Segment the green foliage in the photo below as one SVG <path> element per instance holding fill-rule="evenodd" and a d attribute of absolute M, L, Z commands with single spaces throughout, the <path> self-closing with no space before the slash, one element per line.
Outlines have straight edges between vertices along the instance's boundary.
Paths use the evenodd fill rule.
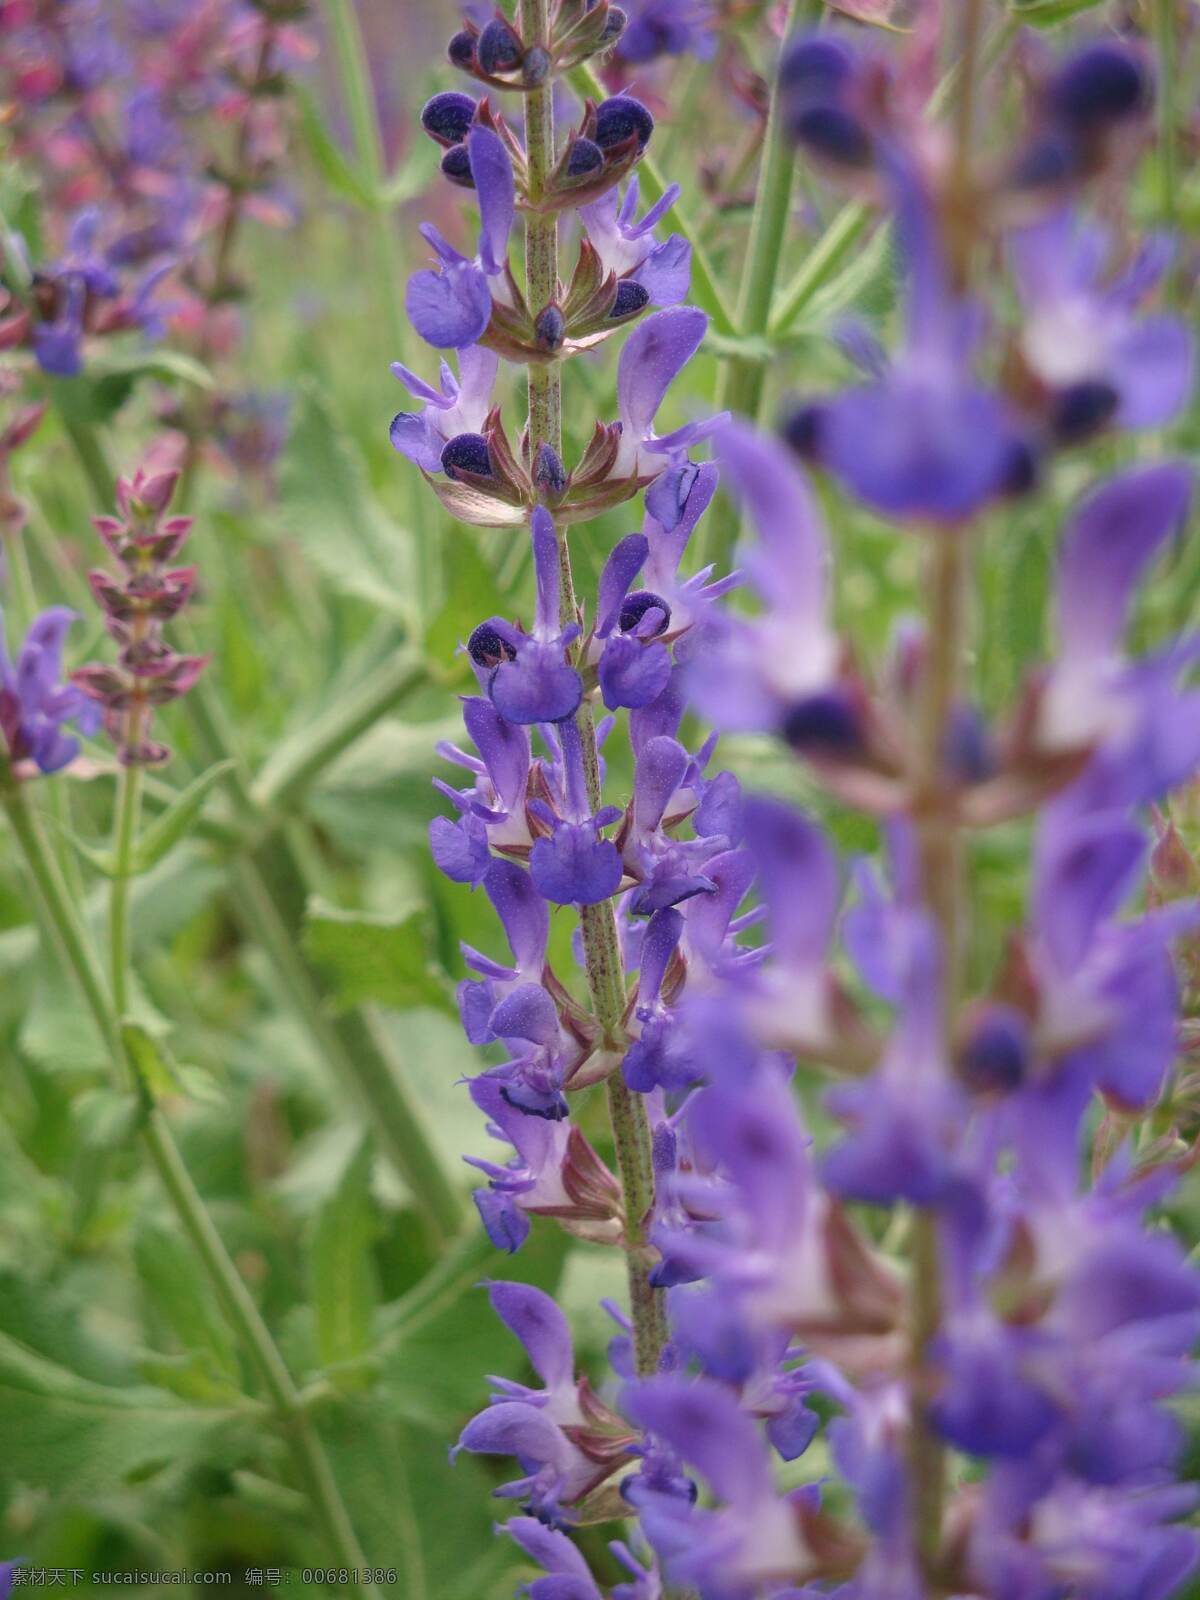
<path fill-rule="evenodd" d="M 429 1005 L 455 1015 L 445 977 L 430 960 L 428 921 L 422 910 L 415 910 L 398 919 L 373 914 L 345 912 L 317 901 L 309 906 L 305 928 L 305 947 L 311 959 L 328 976 L 340 1006 L 347 1008 L 371 1002 L 400 1011 Z"/>

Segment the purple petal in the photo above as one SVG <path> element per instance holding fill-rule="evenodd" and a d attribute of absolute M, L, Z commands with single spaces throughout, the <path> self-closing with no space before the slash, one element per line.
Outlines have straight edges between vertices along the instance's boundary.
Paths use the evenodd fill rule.
<path fill-rule="evenodd" d="M 527 1240 L 531 1229 L 530 1218 L 517 1205 L 511 1195 L 492 1189 L 474 1190 L 472 1196 L 487 1235 L 493 1247 L 514 1255 Z"/>
<path fill-rule="evenodd" d="M 499 713 L 511 722 L 523 725 L 561 721 L 573 715 L 583 698 L 583 685 L 579 674 L 563 660 L 563 646 L 558 640 L 545 643 L 531 640 L 521 648 L 517 661 L 502 663 L 493 676 L 490 685 L 491 698 Z"/>
<path fill-rule="evenodd" d="M 744 827 L 746 844 L 755 862 L 767 907 L 772 946 L 782 959 L 802 968 L 812 968 L 823 961 L 840 898 L 836 857 L 820 830 L 789 805 L 753 795 L 744 800 Z"/>
<path fill-rule="evenodd" d="M 399 361 L 392 363 L 390 369 L 393 375 L 403 383 L 413 397 L 439 409 L 445 408 L 452 403 L 454 396 L 452 391 L 435 389 Z M 445 385 L 448 370 L 443 362 L 443 385 Z M 450 382 L 454 381 L 450 374 Z"/>
<path fill-rule="evenodd" d="M 654 701 L 666 688 L 671 676 L 671 659 L 666 647 L 656 641 L 644 645 L 636 636 L 614 635 L 607 640 L 598 665 L 598 679 L 604 704 L 610 710 L 644 707 Z"/>
<path fill-rule="evenodd" d="M 617 891 L 622 877 L 621 857 L 613 843 L 596 838 L 594 824 L 587 822 L 578 824 L 562 823 L 556 828 L 552 838 L 540 838 L 534 843 L 530 857 L 530 871 L 537 888 L 547 899 L 559 904 L 593 904 L 607 899 Z"/>
<path fill-rule="evenodd" d="M 523 728 L 505 720 L 490 701 L 479 697 L 471 697 L 464 702 L 464 725 L 483 760 L 498 795 L 506 810 L 512 810 L 523 793 L 530 766 L 530 738 Z"/>
<path fill-rule="evenodd" d="M 641 948 L 638 993 L 639 1003 L 646 1004 L 657 998 L 669 963 L 678 945 L 684 926 L 683 916 L 676 910 L 668 908 L 654 912 L 647 925 Z"/>
<path fill-rule="evenodd" d="M 394 449 L 429 472 L 440 471 L 443 440 L 429 425 L 422 414 L 400 412 L 393 418 L 389 432 L 390 441 Z"/>
<path fill-rule="evenodd" d="M 649 543 L 642 534 L 631 534 L 620 540 L 611 552 L 600 577 L 597 596 L 597 634 L 602 637 L 610 633 L 616 622 L 622 602 L 634 579 L 645 563 L 649 550 Z"/>
<path fill-rule="evenodd" d="M 549 911 L 526 872 L 513 862 L 498 858 L 492 862 L 484 879 L 485 890 L 502 923 L 516 963 L 524 973 L 539 973 L 544 963 L 549 931 Z"/>
<path fill-rule="evenodd" d="M 639 753 L 634 783 L 634 826 L 640 833 L 650 832 L 657 828 L 669 802 L 682 780 L 689 763 L 688 752 L 676 741 L 668 737 L 658 737 L 649 741 Z"/>
<path fill-rule="evenodd" d="M 1089 496 L 1074 515 L 1063 542 L 1057 589 L 1063 652 L 1070 656 L 1107 656 L 1121 640 L 1133 588 L 1146 565 L 1180 525 L 1187 512 L 1191 488 L 1191 472 L 1181 463 L 1169 463 L 1125 472 Z"/>
<path fill-rule="evenodd" d="M 1046 939 L 1057 969 L 1070 974 L 1086 956 L 1099 927 L 1114 914 L 1135 884 L 1145 858 L 1145 841 L 1136 825 L 1122 817 L 1100 815 L 1046 834 L 1039 855 L 1035 908 L 1036 923 Z"/>
<path fill-rule="evenodd" d="M 558 1015 L 553 1001 L 547 991 L 538 984 L 530 983 L 520 985 L 505 997 L 492 1013 L 488 1024 L 496 1037 L 526 1040 L 548 1048 L 558 1040 Z"/>
<path fill-rule="evenodd" d="M 477 1453 L 516 1456 L 525 1468 L 526 1463 L 547 1464 L 563 1467 L 570 1463 L 570 1446 L 553 1421 L 537 1406 L 520 1402 L 502 1402 L 482 1412 L 469 1422 L 460 1436 L 456 1449 Z"/>
<path fill-rule="evenodd" d="M 725 424 L 716 437 L 718 456 L 753 519 L 766 550 L 766 561 L 756 561 L 755 574 L 763 578 L 766 596 L 775 607 L 794 609 L 798 630 L 809 624 L 824 626 L 829 559 L 819 515 L 805 479 L 784 447 L 775 440 L 760 435 L 742 422 Z"/>
<path fill-rule="evenodd" d="M 515 192 L 513 169 L 507 150 L 498 135 L 489 128 L 476 125 L 470 131 L 467 140 L 471 173 L 477 190 L 481 221 L 480 256 L 485 272 L 498 272 L 506 261 L 509 236 L 514 218 Z"/>
<path fill-rule="evenodd" d="M 547 1388 L 552 1390 L 572 1387 L 574 1379 L 574 1365 L 571 1335 L 565 1316 L 551 1297 L 535 1287 L 515 1282 L 504 1281 L 491 1284 L 488 1291 L 493 1310 L 524 1346 L 532 1366 Z"/>
<path fill-rule="evenodd" d="M 634 272 L 631 277 L 646 290 L 652 304 L 665 307 L 677 305 L 687 297 L 691 280 L 691 244 L 680 235 L 671 235 L 667 240 L 654 247 Z"/>
<path fill-rule="evenodd" d="M 431 853 L 437 866 L 451 881 L 476 885 L 481 882 L 490 864 L 490 853 L 486 828 L 479 818 L 468 815 L 457 822 L 445 817 L 436 817 L 430 822 L 429 837 Z"/>
<path fill-rule="evenodd" d="M 537 506 L 533 512 L 531 522 L 531 536 L 537 592 L 535 629 L 542 636 L 556 632 L 559 626 L 559 559 L 557 534 L 550 514 L 543 506 Z"/>
<path fill-rule="evenodd" d="M 663 1377 L 629 1385 L 622 1391 L 621 1406 L 624 1413 L 666 1442 L 699 1470 L 720 1498 L 736 1506 L 751 1506 L 772 1494 L 767 1460 L 754 1425 L 728 1389 L 705 1379 L 689 1381 Z"/>
<path fill-rule="evenodd" d="M 408 317 L 421 337 L 436 348 L 464 348 L 475 344 L 485 334 L 491 315 L 491 296 L 486 275 L 479 267 L 470 262 L 446 266 L 441 272 L 426 269 L 415 273 L 408 281 L 405 301 Z"/>
<path fill-rule="evenodd" d="M 1120 398 L 1114 420 L 1119 427 L 1138 428 L 1162 426 L 1184 408 L 1192 392 L 1194 381 L 1194 348 L 1191 336 L 1182 321 L 1168 316 L 1155 316 L 1133 323 L 1111 352 L 1111 375 Z"/>
<path fill-rule="evenodd" d="M 619 411 L 625 433 L 637 441 L 645 438 L 670 384 L 699 348 L 707 326 L 707 316 L 693 308 L 675 307 L 657 313 L 643 320 L 628 338 L 619 359 L 617 386 Z"/>

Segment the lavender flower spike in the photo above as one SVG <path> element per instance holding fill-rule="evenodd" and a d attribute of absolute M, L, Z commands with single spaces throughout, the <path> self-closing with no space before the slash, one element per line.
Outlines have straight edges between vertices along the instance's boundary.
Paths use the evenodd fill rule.
<path fill-rule="evenodd" d="M 432 224 L 424 224 L 421 231 L 439 258 L 440 270 L 421 270 L 410 278 L 406 293 L 406 311 L 418 334 L 434 347 L 464 349 L 478 342 L 489 325 L 493 297 L 506 301 L 504 278 L 509 237 L 515 212 L 515 186 L 511 161 L 502 141 L 491 129 L 473 126 L 466 140 L 472 177 L 479 197 L 480 233 L 476 257 L 468 259 L 453 248 Z"/>

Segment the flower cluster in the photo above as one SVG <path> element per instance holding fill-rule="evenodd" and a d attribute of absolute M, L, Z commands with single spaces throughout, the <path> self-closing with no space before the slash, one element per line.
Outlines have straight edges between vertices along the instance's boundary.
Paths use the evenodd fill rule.
<path fill-rule="evenodd" d="M 116 664 L 94 663 L 77 668 L 70 677 L 74 687 L 102 710 L 105 729 L 116 746 L 119 760 L 125 765 L 159 763 L 169 758 L 168 747 L 148 737 L 153 709 L 188 693 L 208 658 L 178 654 L 163 637 L 163 626 L 181 612 L 192 592 L 196 569 L 171 566 L 191 530 L 191 518 L 165 516 L 178 480 L 178 472 L 152 474 L 139 470 L 132 479 L 117 479 L 117 515 L 94 518 L 97 531 L 122 570 L 119 576 L 98 569 L 89 574 L 90 587 L 105 616 L 108 630 L 119 646 Z"/>
<path fill-rule="evenodd" d="M 83 369 L 85 340 L 129 330 L 159 339 L 169 317 L 203 336 L 205 324 L 228 313 L 217 304 L 235 296 L 237 287 L 220 260 L 207 276 L 198 259 L 198 244 L 228 228 L 230 217 L 245 212 L 273 222 L 290 220 L 295 206 L 277 177 L 285 139 L 279 92 L 283 73 L 312 53 L 292 3 L 206 0 L 196 6 L 153 0 L 113 10 L 96 0 L 22 0 L 0 9 L 1 87 L 14 154 L 44 175 L 47 210 L 42 222 L 51 245 L 44 260 L 5 262 L 0 335 L 5 347 L 27 346 L 47 374 L 70 377 Z"/>
<path fill-rule="evenodd" d="M 426 230 L 439 264 L 410 283 L 409 314 L 428 343 L 460 353 L 437 387 L 396 368 L 424 409 L 396 416 L 391 437 L 457 518 L 493 528 L 529 523 L 537 594 L 531 623 L 482 618 L 464 645 L 479 688 L 463 702 L 471 749 L 440 749 L 468 778 L 430 830 L 435 861 L 454 882 L 482 888 L 505 931 L 506 961 L 464 945 L 463 1029 L 495 1061 L 468 1085 L 502 1156 L 470 1161 L 488 1179 L 475 1198 L 493 1244 L 518 1251 L 538 1214 L 629 1255 L 630 1315 L 613 1305 L 612 1384 L 599 1397 L 577 1372 L 564 1314 L 540 1290 L 493 1284 L 492 1308 L 520 1340 L 542 1387 L 501 1381 L 457 1448 L 517 1458 L 519 1473 L 496 1493 L 522 1503 L 505 1530 L 542 1569 L 532 1600 L 602 1596 L 569 1531 L 584 1524 L 636 1517 L 639 1541 L 612 1547 L 629 1578 L 610 1592 L 623 1600 L 921 1600 L 943 1594 L 1018 1600 L 1167 1600 L 1198 1562 L 1196 1535 L 1177 1521 L 1193 1500 L 1175 1481 L 1181 1429 L 1165 1403 L 1185 1386 L 1200 1324 L 1200 1281 L 1169 1232 L 1146 1224 L 1183 1169 L 1179 1145 L 1121 1140 L 1171 1089 L 1181 1009 L 1173 943 L 1196 930 L 1195 866 L 1163 823 L 1150 910 L 1133 911 L 1150 859 L 1138 813 L 1200 772 L 1200 694 L 1187 683 L 1195 639 L 1131 657 L 1124 640 L 1138 582 L 1187 521 L 1192 474 L 1173 460 L 1123 471 L 1081 497 L 1058 544 L 1057 657 L 1030 676 L 1009 713 L 988 717 L 964 683 L 965 577 L 990 505 L 1033 488 L 1058 450 L 1109 429 L 1160 424 L 1182 407 L 1191 383 L 1192 344 L 1177 318 L 1141 311 L 1163 263 L 1156 245 L 1103 281 L 1107 242 L 1075 213 L 1085 181 L 1118 165 L 1149 104 L 1150 74 L 1134 48 L 1095 45 L 1042 70 L 1020 148 L 977 175 L 923 117 L 921 36 L 896 66 L 829 33 L 799 40 L 786 55 L 779 93 L 791 134 L 822 171 L 892 211 L 906 264 L 905 336 L 891 360 L 860 327 L 843 336 L 869 369 L 864 384 L 797 409 L 778 442 L 724 417 L 656 436 L 655 415 L 705 325 L 681 300 L 687 261 L 615 194 L 653 129 L 648 112 L 625 96 L 588 108 L 558 155 L 524 148 L 486 101 L 440 94 L 424 112 L 450 179 L 477 192 L 483 226 L 473 258 Z M 929 603 L 873 674 L 833 621 L 830 548 L 799 455 L 925 545 Z M 536 377 L 598 340 L 576 297 L 536 273 L 539 219 L 563 209 L 574 182 L 584 231 L 577 269 L 615 284 L 607 321 L 634 321 L 617 367 L 618 412 L 568 473 Z M 689 710 L 719 730 L 776 737 L 826 796 L 880 824 L 887 864 L 843 863 L 818 823 L 790 803 L 747 793 L 683 732 Z M 994 973 L 975 971 L 961 842 L 968 829 L 1032 820 L 1028 908 Z M 576 8 L 560 4 L 545 40 L 498 22 L 455 38 L 451 59 L 487 82 L 537 96 L 571 53 Z M 718 604 L 735 579 L 679 572 L 721 470 L 758 532 L 743 566 L 753 610 Z M 645 522 L 610 549 L 591 605 L 576 596 L 564 527 L 644 493 Z M 1015 266 L 1019 327 L 990 323 L 968 292 L 979 231 L 994 225 Z M 500 356 L 531 368 L 529 429 L 514 451 L 492 396 Z M 609 1092 L 615 1162 L 610 1166 L 572 1119 L 572 1095 L 602 1081 Z M 551 913 L 576 906 L 587 988 L 549 965 Z M 799 1073 L 826 1079 L 818 1151 L 795 1092 Z M 508 263 L 517 208 L 528 216 L 524 288 Z M 599 46 L 616 9 L 596 7 Z M 824 1421 L 822 1465 L 805 1458 Z M 687 454 L 711 437 L 715 464 Z"/>
<path fill-rule="evenodd" d="M 48 775 L 68 765 L 80 751 L 79 740 L 65 729 L 71 722 L 85 735 L 96 731 L 100 720 L 98 711 L 79 688 L 63 681 L 63 645 L 75 614 L 65 607 L 52 607 L 32 622 L 14 663 L 7 656 L 0 636 L 0 732 L 3 736 L 8 770 L 17 778 L 31 776 L 31 768 Z"/>

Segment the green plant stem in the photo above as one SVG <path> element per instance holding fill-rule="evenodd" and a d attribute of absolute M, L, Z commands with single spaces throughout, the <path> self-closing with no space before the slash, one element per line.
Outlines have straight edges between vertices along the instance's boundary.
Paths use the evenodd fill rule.
<path fill-rule="evenodd" d="M 353 0 L 326 0 L 326 11 L 360 170 L 377 199 L 370 212 L 376 278 L 392 354 L 398 358 L 406 346 L 406 333 L 397 297 L 402 275 L 388 207 L 383 197 L 386 179 L 385 158 L 364 43 Z"/>
<path fill-rule="evenodd" d="M 643 1225 L 653 1206 L 654 1190 L 650 1132 L 643 1101 L 627 1089 L 618 1063 L 607 1081 L 608 1104 L 624 1200 L 626 1249 L 635 1359 L 639 1375 L 656 1372 L 667 1333 L 661 1295 L 648 1280 L 653 1260 Z M 581 908 L 580 919 L 586 971 L 593 1012 L 601 1034 L 599 1047 L 617 1054 L 622 1049 L 625 983 L 613 902 L 609 900 Z M 526 218 L 526 285 L 529 307 L 536 311 L 554 295 L 558 276 L 556 219 L 529 212 Z M 561 367 L 559 362 L 529 365 L 529 428 L 531 451 L 542 441 L 561 452 Z M 554 161 L 553 88 L 551 83 L 527 95 L 526 139 L 531 197 L 536 200 Z M 591 703 L 585 698 L 575 716 L 583 752 L 586 787 L 593 811 L 600 807 L 600 778 Z M 558 530 L 560 614 L 564 626 L 576 620 L 578 612 L 566 529 Z M 521 0 L 522 33 L 527 43 L 547 41 L 548 32 L 547 0 Z"/>
<path fill-rule="evenodd" d="M 294 1463 L 340 1563 L 362 1571 L 367 1565 L 321 1444 L 289 1372 L 256 1305 L 232 1261 L 187 1170 L 168 1125 L 156 1105 L 148 1104 L 141 1131 L 148 1153 L 181 1224 L 209 1276 L 212 1287 L 263 1384 L 291 1447 Z M 116 1081 L 126 1090 L 138 1086 L 124 1046 L 117 1014 L 99 961 L 54 858 L 29 807 L 24 790 L 5 768 L 0 774 L 0 797 L 27 868 L 42 914 L 55 933 L 104 1042 Z M 378 1597 L 379 1591 L 370 1583 L 352 1585 L 363 1596 Z"/>
<path fill-rule="evenodd" d="M 241 853 L 228 880 L 228 892 L 237 919 L 259 942 L 296 1007 L 296 1015 L 338 1082 L 349 1085 L 378 1135 L 382 1151 L 405 1182 L 436 1244 L 457 1233 L 464 1219 L 460 1197 L 424 1131 L 424 1125 L 388 1042 L 373 1028 L 352 1015 L 330 1018 L 316 980 L 297 948 L 286 910 L 251 848 Z M 203 674 L 184 703 L 212 760 L 233 760 L 228 782 L 250 844 L 262 844 L 265 818 L 213 689 Z M 367 710 L 381 715 L 399 696 L 400 685 L 393 678 L 389 686 L 398 693 L 390 699 L 378 679 L 369 708 L 350 700 L 351 725 L 338 729 L 331 718 L 320 720 L 318 752 L 301 753 L 299 769 L 284 771 L 285 793 L 292 800 L 319 770 L 318 759 L 331 759 L 370 726 Z M 99 507 L 111 501 L 114 481 L 98 441 L 88 429 L 67 430 Z"/>
<path fill-rule="evenodd" d="M 129 906 L 133 858 L 140 818 L 143 768 L 139 762 L 123 766 L 120 773 L 113 841 L 113 873 L 109 901 L 109 941 L 113 1000 L 118 1016 L 124 1016 L 128 1006 L 128 977 L 130 960 L 129 929 Z"/>
<path fill-rule="evenodd" d="M 699 230 L 685 208 L 677 201 L 671 212 L 671 225 L 692 245 L 691 299 L 711 316 L 715 331 L 728 337 L 736 334 L 733 317 L 725 302 L 709 257 L 703 245 Z M 656 203 L 668 186 L 654 158 L 647 153 L 642 158 L 637 169 L 642 197 L 649 204 Z M 568 76 L 581 97 L 602 101 L 608 94 L 590 65 L 586 63 L 571 70 Z"/>
<path fill-rule="evenodd" d="M 1158 170 L 1160 208 L 1163 226 L 1173 232 L 1178 225 L 1178 185 L 1177 24 L 1175 0 L 1154 0 L 1154 34 L 1160 68 L 1158 75 Z M 1168 268 L 1166 290 L 1168 301 L 1175 302 L 1179 280 L 1173 259 Z"/>
<path fill-rule="evenodd" d="M 865 205 L 853 202 L 842 207 L 829 225 L 822 232 L 778 300 L 769 322 L 769 333 L 774 336 L 787 332 L 816 294 L 849 255 L 864 231 L 870 219 L 870 209 Z"/>

